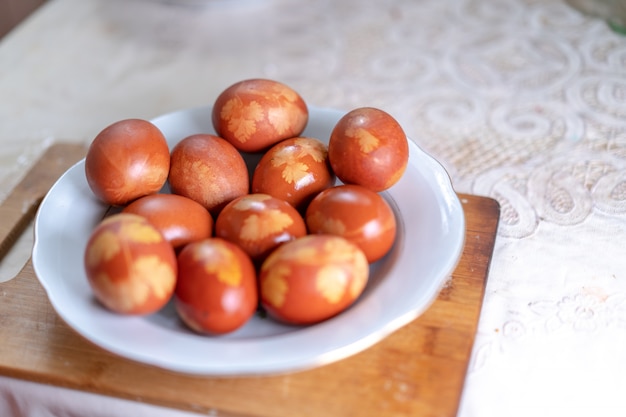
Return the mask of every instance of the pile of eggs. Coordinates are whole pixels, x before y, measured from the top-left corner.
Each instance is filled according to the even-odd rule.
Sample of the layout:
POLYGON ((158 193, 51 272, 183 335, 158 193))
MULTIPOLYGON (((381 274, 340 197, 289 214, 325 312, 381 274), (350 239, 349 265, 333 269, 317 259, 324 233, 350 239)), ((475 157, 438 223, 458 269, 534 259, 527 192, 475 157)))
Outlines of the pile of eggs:
POLYGON ((399 181, 408 163, 408 141, 398 122, 386 112, 372 107, 357 108, 344 115, 334 127, 326 145, 318 138, 300 136, 308 123, 309 111, 301 95, 285 84, 269 79, 248 79, 229 86, 216 99, 210 115, 216 134, 199 133, 183 138, 170 150, 162 132, 148 120, 123 119, 105 128, 92 141, 85 159, 85 176, 92 193, 105 204, 117 208, 94 227, 83 255, 86 274, 95 298, 106 308, 119 314, 138 315, 155 313, 172 299, 179 317, 191 329, 202 334, 224 334, 242 327, 260 308, 273 320, 298 325, 314 324, 341 313, 360 296, 369 279, 369 264, 381 259, 392 247, 396 233, 396 219, 390 206, 379 193, 399 181), (255 167, 248 167, 243 156, 253 154, 259 157, 255 167))

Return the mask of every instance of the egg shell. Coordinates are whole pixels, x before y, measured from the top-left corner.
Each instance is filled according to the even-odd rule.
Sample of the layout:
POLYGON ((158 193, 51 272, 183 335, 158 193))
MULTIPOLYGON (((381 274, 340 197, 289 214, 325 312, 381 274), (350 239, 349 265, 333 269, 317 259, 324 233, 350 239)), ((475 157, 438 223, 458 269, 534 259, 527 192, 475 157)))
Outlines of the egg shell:
POLYGON ((142 119, 123 119, 108 126, 99 133, 90 144, 85 159, 85 173, 88 185, 95 196, 107 204, 117 206, 122 206, 139 197, 158 192, 163 186, 167 179, 170 163, 170 152, 165 138, 160 130, 150 122, 142 119))
POLYGON ((214 128, 219 136, 224 138, 241 151, 248 152, 259 152, 284 139, 297 136, 304 130, 308 121, 308 109, 304 100, 294 89, 282 83, 267 79, 248 79, 236 83, 228 87, 217 97, 212 110, 212 121, 214 128))
POLYGON ((201 204, 215 216, 229 202, 238 197, 248 193, 250 181, 247 165, 242 156, 231 144, 222 138, 209 134, 196 134, 184 138, 174 147, 171 153, 171 162, 169 176, 169 183, 172 193, 185 196, 201 204))
POLYGON ((329 138, 328 153, 331 166, 337 177, 345 183, 362 185, 376 192, 385 190, 394 185, 402 176, 408 163, 409 154, 407 137, 399 123, 389 114, 379 109, 368 107, 351 110, 339 120, 333 129, 329 138))
POLYGON ((245 252, 236 245, 221 238, 212 238, 187 244, 178 255, 179 274, 174 297, 176 311, 184 323, 195 332, 218 335, 232 332, 244 325, 256 311, 258 304, 258 295, 255 269, 251 260, 245 252))
POLYGON ((327 146, 317 138, 297 137, 284 140, 269 149, 260 160, 253 173, 251 189, 253 193, 264 193, 288 202, 298 209, 303 211, 314 196, 321 191, 334 185, 336 179, 329 163, 327 146))
POLYGON ((170 300, 176 284, 177 270, 176 256, 172 247, 157 229, 141 216, 125 213, 117 213, 106 218, 96 226, 89 238, 84 255, 84 262, 87 279, 96 299, 107 308, 117 313, 138 315, 154 313, 160 309, 170 300))
POLYGON ((321 192, 312 200, 307 209, 305 219, 309 233, 318 234, 332 234, 344 237, 358 246, 365 254, 370 264, 382 258, 391 248, 395 240, 397 226, 394 212, 388 203, 381 195, 362 186, 351 185, 341 185, 327 189, 321 192))
POLYGON ((351 305, 360 295, 366 286, 369 275, 369 267, 364 254, 357 246, 342 237, 330 235, 308 235, 282 245, 272 252, 262 265, 259 275, 259 281, 262 305, 270 317, 286 323, 301 325, 317 323, 339 314, 351 305))
POLYGON ((123 213, 133 213, 144 217, 163 234, 164 238, 171 243, 173 247, 177 249, 189 243, 211 237, 214 223, 211 215, 208 210, 199 203, 187 197, 174 194, 154 194, 137 199, 122 209, 123 213))
POLYGON ((298 211, 287 202, 266 194, 250 194, 238 198, 230 202, 220 213, 216 220, 215 235, 237 244, 256 262, 262 262, 275 248, 284 243, 306 235, 307 231, 304 220, 298 211))

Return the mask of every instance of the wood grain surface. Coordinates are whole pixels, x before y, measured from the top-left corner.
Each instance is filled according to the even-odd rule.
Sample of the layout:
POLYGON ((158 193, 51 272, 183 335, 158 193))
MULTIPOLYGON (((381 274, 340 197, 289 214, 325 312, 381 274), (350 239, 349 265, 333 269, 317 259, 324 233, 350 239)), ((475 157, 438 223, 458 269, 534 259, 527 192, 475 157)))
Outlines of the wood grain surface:
MULTIPOLYGON (((54 311, 29 262, 16 278, 0 285, 0 374, 7 376, 207 414, 227 416, 273 417, 368 416, 391 416, 452 417, 457 413, 481 307, 499 219, 499 206, 493 199, 460 194, 466 217, 466 238, 464 252, 453 275, 434 303, 418 318, 368 349, 341 361, 310 370, 283 375, 239 378, 220 378, 183 375, 126 360, 105 351, 85 340, 65 324, 54 311)), ((0 238, 2 242, 11 240, 24 216, 28 217, 54 181, 70 166, 84 155, 85 149, 79 145, 56 144, 49 149, 0 207, 0 238)))

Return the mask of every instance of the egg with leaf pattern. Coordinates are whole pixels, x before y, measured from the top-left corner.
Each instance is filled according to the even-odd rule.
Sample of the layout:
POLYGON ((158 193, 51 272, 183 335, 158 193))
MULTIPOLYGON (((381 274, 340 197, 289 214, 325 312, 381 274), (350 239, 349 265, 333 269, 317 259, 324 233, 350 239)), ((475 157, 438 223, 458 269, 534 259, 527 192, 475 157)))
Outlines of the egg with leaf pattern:
POLYGON ((159 310, 170 300, 176 284, 177 270, 176 256, 173 248, 156 227, 143 217, 135 214, 119 213, 107 217, 98 224, 91 233, 85 249, 84 258, 85 272, 90 286, 96 299, 109 310, 122 314, 141 315, 153 313, 159 310))
POLYGON ((283 322, 299 325, 313 324, 330 318, 340 313, 350 306, 360 295, 366 286, 369 276, 369 267, 366 257, 358 247, 343 237, 319 234, 306 236, 284 244, 271 253, 262 265, 259 274, 260 301, 269 316, 283 322))
POLYGON ((238 246, 221 238, 209 238, 186 245, 178 255, 177 261, 179 273, 174 295, 175 308, 182 321, 191 329, 200 334, 225 334, 236 330, 245 324, 252 316, 256 310, 258 302, 258 296, 255 270, 252 262, 245 252, 238 246))
POLYGON ((282 140, 300 135, 308 121, 308 109, 304 100, 293 88, 274 80, 264 79, 248 79, 237 82, 225 89, 216 99, 212 111, 212 121, 215 131, 239 150, 246 152, 259 152, 282 140))
POLYGON ((406 169, 409 157, 408 140, 401 126, 394 117, 380 109, 369 107, 360 107, 352 110, 343 116, 336 124, 331 133, 328 148, 329 161, 334 172, 343 183, 362 185, 376 192, 386 190, 399 181, 406 169))
POLYGON ((168 179, 172 193, 187 197, 201 204, 214 216, 229 202, 236 198, 249 192, 249 174, 245 160, 235 147, 222 138, 211 134, 194 134, 184 138, 173 147, 171 154, 171 161, 168 179))
POLYGON ((397 226, 395 215, 390 205, 380 194, 360 185, 346 184, 327 189, 319 193, 311 202, 307 208, 305 219, 309 233, 333 234, 341 236, 351 241, 362 249, 370 263, 376 262, 389 252, 395 241, 397 226))
POLYGON ((266 194, 257 193, 243 196, 231 201, 221 212, 216 220, 215 231, 217 237, 223 238, 237 244, 255 261, 263 261, 269 253, 282 244, 307 234, 306 226, 303 218, 295 208, 285 201, 266 194))
POLYGON ((298 209, 304 209, 315 195, 321 191, 335 184, 335 176, 329 164, 327 146, 317 138, 303 137, 295 137, 280 142, 268 150, 260 160, 253 173, 251 189, 255 193, 264 193, 286 201, 298 209))

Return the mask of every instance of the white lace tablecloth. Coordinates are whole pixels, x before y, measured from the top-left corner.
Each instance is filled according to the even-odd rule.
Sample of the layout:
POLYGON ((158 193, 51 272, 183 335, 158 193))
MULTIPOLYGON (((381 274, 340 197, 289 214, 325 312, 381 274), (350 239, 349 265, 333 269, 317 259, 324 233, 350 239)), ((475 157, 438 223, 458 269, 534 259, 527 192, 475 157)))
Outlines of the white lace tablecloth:
MULTIPOLYGON (((461 405, 459 417, 626 415, 626 209, 626 37, 613 33, 602 21, 585 16, 559 0, 368 0, 256 0, 187 1, 53 0, 0 43, 0 199, 6 195, 45 147, 55 140, 88 142, 107 124, 126 117, 150 118, 172 110, 211 103, 223 88, 244 78, 268 77, 290 84, 312 105, 348 109, 367 105, 386 109, 402 123, 410 137, 445 165, 457 191, 495 197, 503 209, 484 304, 461 405)), ((22 406, 35 416, 71 416, 85 413, 79 404, 117 404, 92 408, 90 415, 179 415, 172 410, 143 410, 144 405, 16 381, 1 378, 0 415, 7 416, 22 406)), ((28 254, 28 243, 22 243, 22 253, 28 254)))

